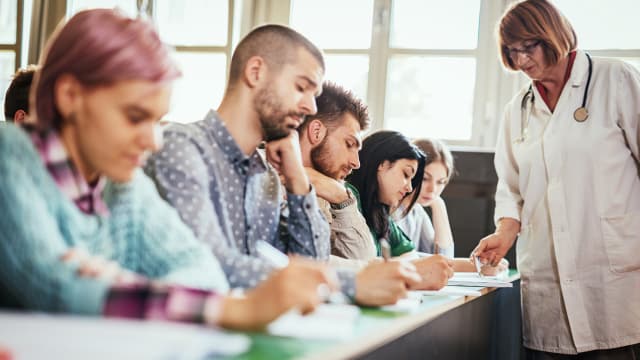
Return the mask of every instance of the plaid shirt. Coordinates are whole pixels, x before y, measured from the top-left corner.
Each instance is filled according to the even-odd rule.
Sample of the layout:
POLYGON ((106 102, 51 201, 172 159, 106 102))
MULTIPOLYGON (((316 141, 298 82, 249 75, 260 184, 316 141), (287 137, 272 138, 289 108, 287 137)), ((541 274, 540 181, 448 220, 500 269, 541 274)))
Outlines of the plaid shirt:
POLYGON ((104 177, 100 177, 98 181, 92 185, 88 184, 72 163, 60 139, 54 131, 50 131, 44 134, 33 131, 28 131, 37 150, 50 174, 54 179, 60 191, 73 201, 82 212, 86 214, 108 215, 108 209, 101 196, 105 183, 104 177))
MULTIPOLYGON (((116 283, 112 285, 104 306, 103 314, 108 317, 138 318, 193 322, 202 322, 205 316, 210 321, 217 319, 223 298, 218 294, 212 292, 152 282, 142 277, 138 277, 134 280, 123 283, 116 283)), ((106 183, 105 177, 101 177, 94 186, 88 184, 73 164, 56 132, 52 131, 42 134, 31 129, 27 129, 32 141, 50 174, 62 192, 72 200, 83 213, 91 215, 108 216, 108 209, 102 197, 102 191, 106 183)))

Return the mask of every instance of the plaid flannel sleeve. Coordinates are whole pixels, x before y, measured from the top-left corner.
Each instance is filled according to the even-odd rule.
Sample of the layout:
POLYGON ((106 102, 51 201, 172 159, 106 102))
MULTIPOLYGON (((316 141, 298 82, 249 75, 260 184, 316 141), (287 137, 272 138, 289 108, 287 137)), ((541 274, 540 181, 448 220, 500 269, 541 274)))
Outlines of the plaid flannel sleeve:
POLYGON ((103 311, 104 316, 111 317, 162 320, 213 324, 217 322, 224 297, 214 292, 178 286, 156 283, 148 281, 138 281, 134 283, 114 285, 109 291, 103 311))

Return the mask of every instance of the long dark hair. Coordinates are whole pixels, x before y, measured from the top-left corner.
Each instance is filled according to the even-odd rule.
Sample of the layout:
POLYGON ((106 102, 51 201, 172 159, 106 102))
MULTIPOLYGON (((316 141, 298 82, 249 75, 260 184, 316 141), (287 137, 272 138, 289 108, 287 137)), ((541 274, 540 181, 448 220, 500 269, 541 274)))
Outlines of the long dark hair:
POLYGON ((417 170, 412 180, 411 202, 407 209, 411 209, 415 203, 420 193, 426 158, 425 154, 406 137, 397 131, 378 131, 365 138, 359 154, 360 160, 360 168, 353 171, 354 172, 345 179, 358 190, 363 214, 369 228, 373 230, 378 237, 388 237, 389 231, 389 206, 381 203, 379 199, 379 185, 377 179, 378 167, 387 160, 392 164, 398 160, 403 159, 418 160, 417 170))

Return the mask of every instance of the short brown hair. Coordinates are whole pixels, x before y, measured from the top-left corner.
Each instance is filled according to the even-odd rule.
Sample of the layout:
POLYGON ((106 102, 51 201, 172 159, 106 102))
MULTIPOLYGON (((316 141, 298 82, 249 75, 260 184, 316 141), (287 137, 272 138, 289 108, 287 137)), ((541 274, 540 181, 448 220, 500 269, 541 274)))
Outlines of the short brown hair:
POLYGON ((286 26, 274 24, 259 26, 253 30, 242 39, 234 51, 232 56, 227 90, 231 89, 235 83, 239 80, 248 60, 254 56, 259 56, 263 58, 267 64, 277 70, 281 68, 284 64, 289 64, 295 61, 297 57, 297 49, 302 48, 309 52, 318 62, 325 71, 324 59, 322 53, 312 42, 296 31, 286 26))
POLYGON ((24 110, 27 114, 29 111, 29 94, 31 85, 33 81, 33 78, 37 68, 35 65, 30 65, 25 68, 19 69, 14 75, 5 95, 4 106, 4 114, 7 121, 13 121, 15 113, 19 110, 24 110))
POLYGON ((553 5, 545 0, 527 0, 516 4, 509 8, 502 17, 497 28, 498 43, 501 59, 505 67, 512 70, 517 70, 509 55, 507 45, 520 41, 539 40, 543 50, 546 63, 554 66, 559 60, 577 47, 577 36, 572 26, 566 17, 553 5))
POLYGON ((445 167, 447 171, 447 178, 449 179, 453 176, 454 170, 454 160, 451 152, 445 144, 440 140, 429 138, 419 139, 414 141, 414 143, 426 156, 425 166, 435 162, 441 162, 445 167))
POLYGON ((361 131, 369 128, 370 124, 370 120, 368 112, 368 107, 350 91, 332 82, 324 82, 321 95, 316 98, 317 111, 315 115, 308 116, 305 120, 298 128, 300 133, 306 128, 310 121, 316 119, 321 121, 326 127, 331 128, 339 126, 344 114, 351 114, 358 121, 361 131))

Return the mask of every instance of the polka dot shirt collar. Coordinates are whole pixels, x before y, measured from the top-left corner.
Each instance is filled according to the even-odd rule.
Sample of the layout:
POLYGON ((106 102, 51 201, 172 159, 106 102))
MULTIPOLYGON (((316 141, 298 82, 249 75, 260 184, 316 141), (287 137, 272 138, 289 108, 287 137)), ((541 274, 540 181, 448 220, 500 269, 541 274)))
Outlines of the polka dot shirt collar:
POLYGON ((242 174, 263 172, 267 170, 267 164, 266 159, 259 153, 257 149, 251 155, 247 156, 243 153, 239 146, 230 133, 219 116, 214 110, 210 110, 205 119, 211 124, 205 128, 210 135, 217 143, 228 161, 233 164, 236 170, 242 174))

